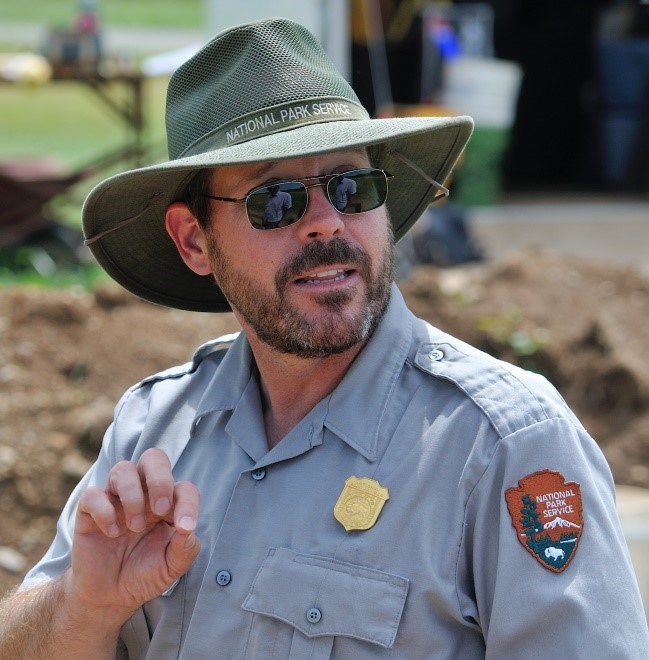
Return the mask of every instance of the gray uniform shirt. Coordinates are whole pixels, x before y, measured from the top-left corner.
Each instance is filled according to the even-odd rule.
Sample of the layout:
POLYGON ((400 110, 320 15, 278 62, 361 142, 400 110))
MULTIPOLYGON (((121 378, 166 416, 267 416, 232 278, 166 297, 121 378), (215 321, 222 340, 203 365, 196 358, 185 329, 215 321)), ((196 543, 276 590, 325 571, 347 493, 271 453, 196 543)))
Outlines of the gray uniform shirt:
POLYGON ((190 364, 154 376, 131 388, 119 403, 98 460, 72 496, 61 517, 53 546, 26 579, 26 584, 58 575, 69 565, 72 521, 80 490, 91 484, 105 485, 110 466, 125 458, 136 460, 147 447, 159 446, 170 455, 176 480, 189 479, 197 484, 203 497, 198 531, 203 547, 193 567, 166 594, 145 605, 122 629, 122 653, 131 658, 312 658, 463 658, 529 658, 533 657, 648 658, 649 646, 646 621, 614 503, 614 481, 600 451, 557 393, 543 378, 499 362, 413 317, 395 288, 380 326, 339 385, 272 450, 267 449, 254 362, 246 338, 203 345, 190 364), (536 557, 520 538, 536 538, 529 511, 522 535, 508 509, 505 494, 527 476, 558 472, 570 487, 537 497, 539 517, 546 497, 574 496, 565 503, 582 505, 579 535, 562 535, 548 555, 536 557), (370 478, 390 494, 372 527, 347 531, 332 513, 349 476, 370 478), (571 561, 559 572, 552 567, 569 553, 571 561))

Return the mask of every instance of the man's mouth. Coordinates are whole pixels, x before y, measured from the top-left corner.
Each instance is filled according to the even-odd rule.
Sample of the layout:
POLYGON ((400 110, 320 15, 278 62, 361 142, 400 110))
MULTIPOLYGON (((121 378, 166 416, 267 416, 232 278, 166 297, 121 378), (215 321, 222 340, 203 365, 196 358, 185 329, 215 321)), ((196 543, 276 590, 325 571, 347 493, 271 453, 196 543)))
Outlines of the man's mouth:
POLYGON ((347 269, 331 269, 329 270, 325 270, 310 274, 302 278, 295 279, 295 282, 301 284, 313 284, 330 283, 343 280, 349 276, 354 271, 347 269))

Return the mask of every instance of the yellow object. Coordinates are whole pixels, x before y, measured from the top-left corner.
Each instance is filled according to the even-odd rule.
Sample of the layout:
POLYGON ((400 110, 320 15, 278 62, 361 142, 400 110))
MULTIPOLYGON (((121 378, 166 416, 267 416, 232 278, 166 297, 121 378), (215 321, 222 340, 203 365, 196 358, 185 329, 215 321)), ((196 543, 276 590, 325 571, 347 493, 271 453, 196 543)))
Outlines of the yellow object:
POLYGON ((0 54, 0 79, 12 82, 38 86, 46 83, 52 78, 52 69, 47 59, 40 55, 32 53, 12 53, 10 54, 0 54))
POLYGON ((373 479, 351 476, 346 479, 344 487, 334 508, 334 516, 342 524, 346 531, 357 530, 365 530, 371 528, 375 523, 385 503, 389 498, 389 491, 373 479))

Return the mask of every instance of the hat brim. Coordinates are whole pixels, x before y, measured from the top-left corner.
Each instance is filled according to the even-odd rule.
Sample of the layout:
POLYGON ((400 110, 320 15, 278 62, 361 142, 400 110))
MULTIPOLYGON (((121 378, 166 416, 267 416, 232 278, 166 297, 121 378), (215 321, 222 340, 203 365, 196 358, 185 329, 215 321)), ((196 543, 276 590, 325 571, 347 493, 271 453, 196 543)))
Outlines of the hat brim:
POLYGON ((474 123, 469 116, 454 117, 416 117, 339 121, 306 125, 227 147, 118 174, 97 185, 87 197, 82 211, 84 232, 94 256, 107 273, 128 290, 150 302, 184 310, 211 312, 230 311, 230 305, 211 276, 198 276, 185 265, 165 229, 166 208, 179 198, 191 177, 200 169, 290 159, 363 147, 367 147, 372 165, 390 172, 394 177, 390 184, 387 206, 397 242, 416 221, 438 191, 390 151, 397 151, 441 183, 446 180, 471 135, 474 123))

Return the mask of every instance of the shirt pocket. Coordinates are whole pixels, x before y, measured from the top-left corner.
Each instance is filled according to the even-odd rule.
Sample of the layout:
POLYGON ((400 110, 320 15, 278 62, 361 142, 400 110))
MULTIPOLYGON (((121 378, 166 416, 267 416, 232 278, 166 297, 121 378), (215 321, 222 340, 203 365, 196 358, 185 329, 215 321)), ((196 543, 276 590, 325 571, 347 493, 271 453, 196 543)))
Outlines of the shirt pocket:
POLYGON ((117 660, 140 660, 146 657, 150 643, 150 635, 145 616, 143 611, 140 607, 135 613, 124 625, 121 629, 117 655, 116 656, 117 660))
POLYGON ((305 657, 304 651, 308 650, 307 657, 329 658, 334 638, 338 636, 353 638, 388 649, 393 646, 400 622, 409 586, 408 580, 399 576, 329 558, 298 553, 285 548, 272 548, 264 561, 242 606, 244 610, 288 624, 293 630, 289 649, 277 650, 284 657, 305 657))
POLYGON ((118 648, 117 660, 124 658, 131 660, 143 660, 150 657, 157 658, 159 648, 179 648, 181 639, 182 619, 182 603, 185 597, 185 575, 178 579, 159 597, 151 601, 136 611, 134 615, 125 623, 120 632, 120 644, 118 648), (155 629, 155 638, 152 642, 151 629, 155 629), (173 597, 175 593, 177 597, 175 604, 173 597))

